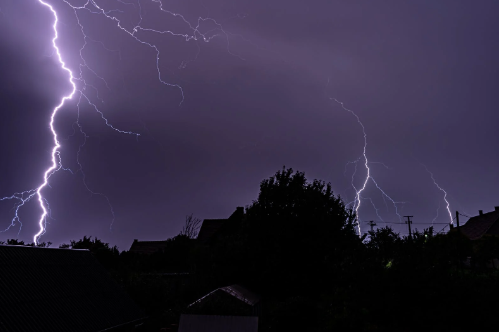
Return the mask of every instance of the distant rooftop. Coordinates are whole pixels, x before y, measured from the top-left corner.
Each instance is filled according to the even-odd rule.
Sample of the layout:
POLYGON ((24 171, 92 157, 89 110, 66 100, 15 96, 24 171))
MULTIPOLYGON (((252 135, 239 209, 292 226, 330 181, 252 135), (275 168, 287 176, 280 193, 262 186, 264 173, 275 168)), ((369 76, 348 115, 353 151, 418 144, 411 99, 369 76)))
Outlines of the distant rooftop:
POLYGON ((130 248, 129 252, 133 253, 142 254, 152 254, 162 250, 166 248, 167 244, 167 241, 138 241, 138 239, 135 239, 130 248))
POLYGON ((229 218, 225 219, 204 219, 197 237, 197 240, 202 243, 206 243, 213 239, 216 235, 220 233, 221 230, 227 226, 230 221, 234 221, 244 216, 244 207, 237 207, 235 211, 229 218))
POLYGON ((138 323, 145 317, 143 313, 129 297, 111 278, 108 273, 88 250, 78 250, 0 245, 0 331, 49 331, 53 332, 84 331, 112 331, 117 328, 138 323))
POLYGON ((469 219, 466 224, 460 227, 461 232, 465 235, 472 240, 478 239, 485 235, 499 235, 499 207, 495 207, 495 211, 484 213, 480 210, 478 216, 475 216, 469 219))
POLYGON ((224 292, 251 306, 253 306, 260 302, 260 296, 254 293, 242 286, 238 284, 234 285, 218 288, 202 297, 193 303, 188 306, 190 307, 201 302, 209 297, 213 295, 217 292, 224 292))
POLYGON ((224 223, 228 221, 228 219, 204 219, 198 235, 197 240, 202 243, 205 243, 209 241, 217 232, 224 224, 224 223))

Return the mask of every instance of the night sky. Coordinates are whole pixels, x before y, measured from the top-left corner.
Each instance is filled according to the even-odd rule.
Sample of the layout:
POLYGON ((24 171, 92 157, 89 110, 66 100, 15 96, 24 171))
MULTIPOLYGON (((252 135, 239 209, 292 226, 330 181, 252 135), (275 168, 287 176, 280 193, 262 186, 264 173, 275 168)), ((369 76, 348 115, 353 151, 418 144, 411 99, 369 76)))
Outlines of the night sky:
MULTIPOLYGON (((362 156, 364 141, 362 130, 354 115, 341 107, 334 98, 360 117, 367 135, 367 155, 373 179, 397 204, 399 215, 414 215, 414 229, 434 225, 439 231, 449 219, 443 195, 421 163, 425 164, 448 195, 451 211, 475 216, 479 209, 490 212, 499 202, 498 154, 499 94, 498 2, 494 0, 342 1, 244 0, 163 0, 162 12, 159 0, 94 0, 107 14, 120 20, 122 28, 132 31, 142 17, 141 28, 195 35, 198 40, 140 29, 134 36, 158 48, 161 79, 180 88, 162 84, 158 78, 155 49, 134 39, 92 5, 75 13, 71 6, 84 6, 85 0, 47 0, 59 14, 59 45, 64 62, 81 79, 76 85, 116 128, 141 134, 122 134, 110 128, 83 96, 79 106, 79 123, 88 137, 78 156, 84 173, 78 171, 77 152, 85 137, 77 127, 79 92, 58 112, 54 124, 60 139, 62 166, 74 172, 61 170, 53 175, 43 193, 51 208, 46 234, 39 240, 57 244, 92 234, 126 251, 134 239, 161 240, 178 234, 188 213, 201 219, 227 217, 239 206, 249 205, 258 195, 260 182, 284 166, 305 172, 308 179, 324 179, 348 203, 356 197, 350 181, 355 170, 353 162, 362 156), (179 13, 195 28, 199 17, 215 19, 224 29, 209 20, 202 21, 196 33, 179 17, 166 12, 179 13), (212 40, 204 43, 201 33, 212 40)), ((49 166, 53 142, 49 126, 49 117, 64 95, 71 93, 68 73, 62 70, 52 46, 54 16, 47 7, 34 0, 0 0, 0 197, 35 188, 43 182, 43 173, 49 166)), ((401 225, 392 203, 370 181, 362 195, 360 214, 363 233, 369 229, 365 221, 376 220, 379 226, 390 225, 405 235, 407 226, 401 225)), ((32 243, 41 211, 35 198, 20 209, 21 230, 18 222, 0 235, 0 239, 17 238, 32 243)), ((8 228, 14 215, 16 200, 0 201, 0 229, 8 228)), ((360 189, 367 174, 360 159, 353 183, 360 189)))

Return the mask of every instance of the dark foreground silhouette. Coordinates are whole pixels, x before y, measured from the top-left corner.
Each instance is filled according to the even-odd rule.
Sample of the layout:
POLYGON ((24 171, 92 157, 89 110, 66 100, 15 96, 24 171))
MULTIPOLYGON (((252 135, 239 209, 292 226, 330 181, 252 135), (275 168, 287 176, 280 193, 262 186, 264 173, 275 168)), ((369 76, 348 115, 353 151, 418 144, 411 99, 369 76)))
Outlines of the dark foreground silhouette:
MULTIPOLYGON (((304 173, 283 169, 270 178, 262 181, 258 198, 233 218, 214 235, 202 241, 195 239, 200 221, 189 215, 182 233, 165 241, 158 252, 148 255, 119 250, 96 238, 87 237, 63 246, 78 249, 89 249, 149 316, 141 330, 155 331, 179 322, 180 314, 213 314, 250 315, 243 306, 223 304, 230 302, 216 301, 209 305, 187 307, 201 297, 219 288, 236 284, 257 294, 261 301, 259 308, 259 331, 366 331, 477 330, 494 327, 498 308, 499 274, 490 264, 493 258, 499 257, 499 242, 495 236, 471 241, 457 231, 436 235, 431 228, 403 238, 388 228, 379 228, 360 239, 356 233, 355 214, 346 208, 340 197, 334 195, 330 185, 318 180, 307 181, 304 173)), ((9 244, 21 244, 9 239, 9 244)))

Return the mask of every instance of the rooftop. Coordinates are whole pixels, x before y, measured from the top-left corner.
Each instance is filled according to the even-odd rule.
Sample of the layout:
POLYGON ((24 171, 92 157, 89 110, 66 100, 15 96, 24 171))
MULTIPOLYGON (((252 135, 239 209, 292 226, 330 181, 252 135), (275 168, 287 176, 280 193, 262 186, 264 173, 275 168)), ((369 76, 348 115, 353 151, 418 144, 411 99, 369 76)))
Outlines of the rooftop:
POLYGON ((226 293, 238 299, 243 302, 252 306, 256 305, 260 300, 260 296, 254 293, 240 285, 234 285, 218 288, 202 297, 193 303, 189 305, 189 307, 201 302, 205 299, 216 293, 221 291, 226 293))
POLYGON ((167 244, 167 241, 139 241, 135 239, 130 248, 129 252, 133 253, 144 254, 152 254, 162 250, 166 248, 167 244))
POLYGON ((211 239, 224 224, 229 219, 204 219, 198 235, 197 240, 202 243, 205 243, 211 239))
POLYGON ((197 237, 197 240, 202 243, 206 243, 219 233, 222 229, 226 229, 230 222, 234 222, 244 216, 244 207, 237 207, 235 211, 229 218, 225 219, 204 219, 197 237))
POLYGON ((465 235, 472 240, 478 239, 485 235, 499 235, 499 207, 495 207, 495 211, 484 213, 480 211, 478 216, 471 217, 466 224, 460 227, 461 232, 465 235))

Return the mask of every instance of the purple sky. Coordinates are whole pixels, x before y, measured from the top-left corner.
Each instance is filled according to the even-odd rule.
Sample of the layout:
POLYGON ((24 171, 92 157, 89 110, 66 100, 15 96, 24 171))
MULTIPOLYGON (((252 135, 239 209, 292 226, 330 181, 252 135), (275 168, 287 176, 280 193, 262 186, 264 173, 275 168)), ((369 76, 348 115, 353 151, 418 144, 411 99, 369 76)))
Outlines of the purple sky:
MULTIPOLYGON (((59 111, 54 125, 60 135, 62 166, 77 172, 58 171, 43 191, 53 213, 42 241, 60 243, 91 234, 127 250, 133 239, 158 240, 177 235, 188 213, 202 219, 228 217, 236 207, 248 205, 257 197, 260 181, 285 166, 304 171, 310 180, 316 178, 331 182, 336 192, 350 202, 356 197, 350 182, 356 165, 347 163, 363 156, 363 130, 352 114, 330 99, 334 97, 359 116, 367 134, 367 154, 370 164, 372 176, 385 192, 398 203, 399 215, 413 214, 415 228, 428 227, 437 214, 436 223, 449 222, 443 197, 420 162, 425 164, 448 194, 451 210, 474 216, 479 208, 488 211, 499 204, 497 168, 499 83, 498 2, 493 0, 405 1, 177 0, 163 2, 163 9, 180 14, 195 27, 198 17, 211 17, 224 26, 222 32, 211 20, 200 23, 199 32, 213 38, 206 44, 197 32, 198 41, 147 31, 137 31, 136 38, 157 46, 160 53, 159 65, 163 81, 183 87, 184 102, 180 90, 160 83, 156 67, 156 51, 118 28, 117 22, 84 9, 76 12, 88 39, 81 56, 84 39, 72 6, 83 6, 84 0, 50 0, 60 17, 58 46, 69 68, 78 76, 81 68, 87 87, 83 91, 117 129, 139 133, 139 138, 111 130, 84 98, 80 105, 80 124, 88 137, 79 157, 89 189, 107 195, 116 216, 111 230, 112 213, 104 195, 93 195, 86 189, 75 157, 84 137, 76 127, 79 93, 59 111)), ((44 170, 49 167, 52 139, 48 124, 51 111, 72 88, 51 47, 53 14, 36 0, 0 0, 0 197, 40 186, 44 170)), ((120 20, 122 28, 132 30, 142 17, 141 28, 193 35, 193 31, 181 18, 161 11, 158 0, 95 0, 96 4, 120 20)), ((364 191, 360 209, 363 232, 369 228, 364 221, 400 222, 393 206, 370 181, 364 191)), ((34 199, 19 210, 21 221, 0 235, 0 240, 17 237, 28 242, 36 232, 40 208, 34 199)), ((9 228, 17 200, 0 201, 0 229, 9 228)), ((359 161, 353 183, 360 188, 367 172, 359 161)), ((404 234, 406 225, 389 224, 404 234)))

